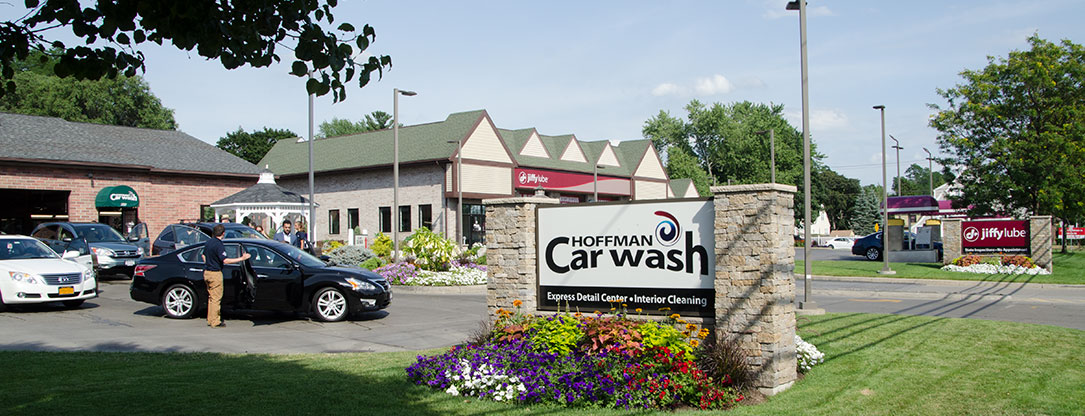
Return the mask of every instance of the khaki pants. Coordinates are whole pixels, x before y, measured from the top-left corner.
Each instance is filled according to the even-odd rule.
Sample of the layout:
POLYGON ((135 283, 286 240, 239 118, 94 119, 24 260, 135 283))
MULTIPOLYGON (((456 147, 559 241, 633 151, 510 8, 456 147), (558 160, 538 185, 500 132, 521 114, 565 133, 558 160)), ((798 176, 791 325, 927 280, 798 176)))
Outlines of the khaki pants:
POLYGON ((204 271, 203 274, 205 283, 207 284, 208 296, 207 321, 210 326, 217 326, 222 322, 221 317, 221 304, 223 292, 223 275, 221 271, 204 271))

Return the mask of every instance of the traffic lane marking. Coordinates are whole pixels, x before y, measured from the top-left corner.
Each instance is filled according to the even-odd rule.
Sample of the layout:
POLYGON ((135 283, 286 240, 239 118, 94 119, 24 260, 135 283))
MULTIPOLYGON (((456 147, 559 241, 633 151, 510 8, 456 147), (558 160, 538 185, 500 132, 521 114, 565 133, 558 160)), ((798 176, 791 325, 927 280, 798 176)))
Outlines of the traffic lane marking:
POLYGON ((849 301, 860 302, 868 302, 877 303, 881 302, 888 303, 898 303, 902 302, 902 300, 894 299, 848 299, 849 301))

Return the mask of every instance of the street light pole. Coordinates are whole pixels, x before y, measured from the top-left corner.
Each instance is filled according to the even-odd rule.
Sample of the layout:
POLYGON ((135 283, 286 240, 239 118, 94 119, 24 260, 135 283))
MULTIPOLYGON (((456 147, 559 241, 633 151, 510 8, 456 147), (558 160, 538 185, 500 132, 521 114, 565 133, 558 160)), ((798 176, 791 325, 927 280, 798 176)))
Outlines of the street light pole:
POLYGON ((775 165, 775 156, 774 133, 774 129, 766 130, 762 130, 755 133, 763 135, 764 133, 768 132, 770 136, 770 168, 771 182, 776 184, 775 165))
POLYGON ((927 159, 929 163, 929 176, 930 180, 929 185, 930 193, 931 197, 934 197, 933 188, 933 158, 931 153, 928 149, 924 147, 923 149, 928 155, 927 159))
MULTIPOLYGON (((311 248, 315 238, 314 229, 315 215, 315 201, 314 196, 315 192, 313 143, 314 139, 314 94, 310 93, 308 97, 308 150, 309 168, 308 172, 309 192, 309 217, 307 222, 307 229, 308 243, 311 248)), ((308 77, 312 78, 312 73, 310 72, 308 77)), ((281 223, 276 226, 281 226, 281 223)))
POLYGON ((888 136, 896 143, 892 148, 896 149, 896 164, 897 174, 896 178, 897 188, 896 196, 902 196, 900 170, 899 153, 903 148, 899 145, 899 141, 891 135, 888 136))
POLYGON ((593 170, 593 202, 598 202, 598 169, 602 169, 606 167, 596 164, 595 163, 593 170))
POLYGON ((456 180, 456 187, 458 195, 458 203, 457 214, 459 217, 456 222, 457 226, 457 244, 464 244, 462 236, 462 221, 463 216, 462 209, 463 204, 462 181, 462 142, 459 140, 454 140, 447 143, 457 143, 457 153, 456 180))
POLYGON ((810 300, 811 284, 811 261, 809 255, 811 243, 810 237, 811 219, 811 166, 810 143, 810 131, 808 93, 807 49, 806 26, 806 0, 795 0, 787 3, 786 10, 799 10, 801 67, 803 148, 804 166, 804 216, 803 225, 804 231, 804 244, 803 248, 804 262, 804 291, 803 302, 799 302, 799 309, 816 309, 816 304, 810 300))
POLYGON ((888 259, 889 246, 888 241, 888 211, 887 180, 886 157, 886 137, 885 130, 884 105, 877 105, 872 108, 879 110, 881 114, 882 148, 883 197, 882 202, 883 220, 881 229, 882 235, 882 248, 883 268, 878 274, 892 275, 896 272, 890 269, 888 259))
POLYGON ((398 101, 399 95, 410 96, 415 96, 417 92, 394 89, 393 126, 394 145, 393 146, 394 159, 393 166, 393 175, 394 179, 393 190, 393 231, 394 251, 393 258, 395 262, 398 262, 400 257, 398 232, 400 227, 400 211, 398 202, 399 174, 399 158, 398 151, 399 147, 398 132, 399 128, 398 117, 398 101))

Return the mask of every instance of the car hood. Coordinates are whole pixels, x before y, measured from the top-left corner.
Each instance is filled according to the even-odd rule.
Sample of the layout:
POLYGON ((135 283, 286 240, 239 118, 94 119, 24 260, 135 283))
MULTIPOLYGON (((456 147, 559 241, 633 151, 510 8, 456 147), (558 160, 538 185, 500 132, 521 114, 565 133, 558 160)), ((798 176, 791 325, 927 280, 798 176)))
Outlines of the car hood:
POLYGON ((114 242, 95 242, 90 244, 91 247, 105 248, 116 251, 127 251, 136 250, 137 246, 128 243, 114 242))
POLYGON ((323 270, 330 272, 334 272, 345 277, 360 277, 372 280, 385 280, 383 276, 367 269, 350 267, 336 266, 324 267, 323 270))
POLYGON ((54 274, 81 273, 86 269, 79 264, 63 259, 53 258, 47 259, 24 259, 6 260, 0 261, 0 269, 5 269, 8 271, 12 271, 36 274, 54 274))

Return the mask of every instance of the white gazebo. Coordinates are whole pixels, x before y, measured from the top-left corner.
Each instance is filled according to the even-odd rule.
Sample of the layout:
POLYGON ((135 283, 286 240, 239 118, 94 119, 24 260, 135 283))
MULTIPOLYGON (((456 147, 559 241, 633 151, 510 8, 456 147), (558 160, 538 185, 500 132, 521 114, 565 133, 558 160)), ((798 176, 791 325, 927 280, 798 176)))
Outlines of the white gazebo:
POLYGON ((213 203, 210 207, 214 209, 216 219, 226 212, 233 211, 235 216, 234 222, 242 222, 245 218, 258 214, 266 215, 276 229, 286 219, 292 217, 304 219, 306 224, 310 224, 309 205, 308 199, 299 194, 281 187, 275 183, 274 174, 270 171, 265 169, 261 174, 257 184, 213 203))

